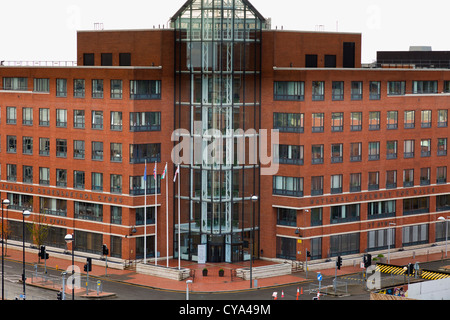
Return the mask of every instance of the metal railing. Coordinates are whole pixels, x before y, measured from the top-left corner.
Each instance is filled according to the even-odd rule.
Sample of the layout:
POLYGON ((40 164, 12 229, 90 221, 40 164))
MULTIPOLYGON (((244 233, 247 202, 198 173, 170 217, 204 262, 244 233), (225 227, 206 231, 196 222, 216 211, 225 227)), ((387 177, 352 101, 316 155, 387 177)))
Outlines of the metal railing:
POLYGON ((21 67, 73 67, 77 66, 77 62, 75 61, 0 61, 0 66, 21 67))

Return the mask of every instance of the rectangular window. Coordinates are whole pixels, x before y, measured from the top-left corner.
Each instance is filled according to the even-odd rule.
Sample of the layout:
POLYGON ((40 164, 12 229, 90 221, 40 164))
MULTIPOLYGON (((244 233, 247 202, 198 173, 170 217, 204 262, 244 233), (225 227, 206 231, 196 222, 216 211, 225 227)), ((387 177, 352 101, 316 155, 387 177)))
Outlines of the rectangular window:
POLYGON ((431 181, 430 176, 431 170, 432 169, 428 167, 426 168, 421 168, 420 171, 420 185, 429 185, 431 181))
POLYGON ((115 162, 122 162, 122 144, 120 143, 111 143, 110 146, 110 161, 115 162))
POLYGON ((65 109, 57 109, 56 112, 56 127, 63 128, 67 128, 67 110, 65 109))
POLYGON ((3 90, 25 91, 29 90, 28 89, 28 78, 18 77, 4 77, 3 80, 3 90))
POLYGON ((46 214, 59 216, 63 216, 63 217, 67 216, 67 201, 65 200, 46 198, 41 197, 39 198, 40 204, 39 203, 40 212, 46 214))
POLYGON ((83 110, 74 110, 73 114, 74 120, 74 125, 73 123, 74 128, 78 128, 83 129, 85 128, 85 111, 83 110))
POLYGON ((431 156, 431 139, 422 139, 421 142, 421 157, 427 157, 431 156))
POLYGON ((331 163, 339 163, 343 162, 343 144, 332 144, 331 147, 331 163))
POLYGON ((428 197, 423 197, 419 198, 414 198, 404 199, 403 202, 403 215, 420 214, 429 212, 429 203, 430 198, 428 197))
POLYGON ((386 159, 397 159, 397 141, 387 141, 386 146, 386 159))
POLYGON ((122 175, 112 174, 110 176, 110 192, 113 193, 122 193, 122 175))
POLYGON ((84 189, 85 187, 85 172, 83 171, 76 171, 75 169, 74 173, 74 177, 73 186, 75 189, 84 189))
POLYGON ((323 164, 324 160, 324 145, 312 145, 312 150, 311 154, 312 164, 323 164))
POLYGON ((56 185, 62 187, 67 187, 67 170, 65 169, 56 169, 56 185))
POLYGON ((33 154, 33 137, 23 137, 23 154, 27 154, 29 155, 33 154))
POLYGON ((429 128, 431 127, 432 119, 432 111, 430 110, 422 110, 421 113, 421 127, 424 128, 429 128))
POLYGON ((438 127, 447 127, 448 125, 448 110, 438 110, 438 127))
POLYGON ((113 64, 113 60, 112 53, 101 53, 101 66, 112 66, 113 64))
POLYGON ((99 130, 103 129, 103 111, 92 111, 92 129, 99 129, 99 130))
POLYGON ((369 172, 368 175, 368 190, 370 191, 379 189, 379 172, 369 172))
POLYGON ((7 153, 16 153, 17 151, 17 140, 16 136, 7 136, 7 153))
POLYGON ((67 79, 56 79, 56 96, 59 97, 67 97, 67 79))
POLYGON ((296 240, 291 238, 279 237, 277 235, 276 240, 276 257, 280 259, 284 259, 295 260, 297 251, 296 246, 296 240))
POLYGON ((362 160, 361 155, 361 144, 360 142, 358 143, 351 143, 350 146, 350 160, 351 162, 360 161, 362 160))
POLYGON ((50 185, 50 169, 48 168, 40 167, 39 170, 39 184, 42 185, 50 185))
POLYGON ((304 161, 303 155, 304 153, 303 146, 295 145, 275 145, 274 148, 274 153, 278 155, 278 159, 280 164, 291 164, 302 165, 304 161))
POLYGON ((412 93, 415 94, 434 94, 438 92, 438 81, 413 81, 412 88, 412 93))
POLYGON ((369 130, 380 130, 380 113, 379 111, 375 111, 373 112, 369 112, 369 130))
MULTIPOLYGON (((102 222, 103 220, 103 205, 99 204, 92 203, 78 202, 74 202, 74 214, 75 218, 93 221, 102 222)), ((79 239, 82 244, 87 244, 87 239, 90 239, 86 249, 96 246, 94 244, 98 243, 102 243, 100 239, 96 239, 91 235, 83 237, 79 234, 74 235, 79 239), (84 238, 84 241, 80 240, 84 238)))
POLYGON ((380 159, 380 142, 376 141, 377 142, 369 142, 368 147, 368 159, 369 161, 378 160, 380 159))
POLYGON ((92 141, 92 160, 103 160, 103 142, 92 141))
POLYGON ((361 173, 351 173, 350 176, 350 192, 357 192, 361 191, 361 173))
POLYGON ((277 208, 277 225, 292 226, 296 227, 297 225, 297 211, 293 209, 277 208))
POLYGON ((390 201, 385 201, 369 202, 368 205, 368 219, 377 219, 384 218, 395 217, 396 209, 396 200, 388 200, 390 201))
POLYGON ((123 84, 122 80, 111 80, 110 94, 110 98, 113 99, 122 99, 122 90, 123 84))
POLYGON ((130 112, 130 131, 134 132, 155 131, 161 131, 161 112, 130 112))
POLYGON ((324 113, 313 113, 312 116, 312 132, 324 132, 324 113))
POLYGON ((314 54, 306 54, 305 57, 305 67, 308 68, 317 68, 318 56, 314 54))
POLYGON ((403 187, 410 187, 414 186, 414 169, 404 169, 403 172, 403 187))
POLYGON ((362 112, 351 112, 350 127, 351 131, 361 131, 362 129, 362 112))
POLYGON ((420 225, 416 225, 403 227, 402 230, 402 245, 405 246, 411 246, 430 243, 429 242, 428 237, 428 224, 422 224, 420 225))
POLYGON ((49 156, 50 154, 50 139, 48 138, 39 138, 39 154, 43 156, 49 156))
POLYGON ((33 82, 34 86, 33 88, 33 92, 48 93, 49 93, 50 90, 49 85, 49 79, 39 79, 35 78, 33 82))
POLYGON ((7 181, 16 182, 17 180, 17 166, 14 164, 7 164, 7 181))
POLYGON ((397 129, 398 127, 398 112, 396 111, 388 111, 387 114, 387 129, 390 130, 397 129))
POLYGON ((110 206, 111 212, 111 223, 114 224, 118 224, 118 225, 122 224, 122 207, 114 206, 110 206))
POLYGON ((388 170, 390 171, 386 171, 386 189, 390 189, 397 188, 397 171, 395 170, 388 170))
POLYGON ((139 100, 160 99, 161 97, 161 80, 130 80, 130 99, 135 100, 139 100))
POLYGON ((351 100, 362 100, 363 94, 363 83, 360 81, 352 81, 351 84, 351 100))
POLYGON ((327 68, 336 68, 336 55, 325 55, 324 60, 324 67, 327 68))
POLYGON ((323 176, 314 176, 312 177, 311 178, 311 196, 323 195, 323 176))
POLYGON ((40 108, 39 111, 39 125, 42 126, 48 127, 50 124, 50 115, 49 108, 40 108))
POLYGON ((332 175, 331 178, 330 189, 330 193, 333 194, 342 193, 342 175, 338 174, 340 175, 332 175))
POLYGON ((74 97, 77 98, 84 98, 85 96, 85 80, 83 79, 75 79, 73 80, 74 90, 74 97))
POLYGON ((304 130, 304 114, 296 113, 274 113, 274 129, 277 129, 281 132, 293 132, 302 133, 304 130))
POLYGON ((446 156, 447 154, 447 138, 438 138, 437 145, 437 155, 440 156, 446 156))
POLYGON ((103 173, 93 172, 92 171, 91 176, 92 190, 98 191, 102 191, 103 189, 103 173))
POLYGON ((360 205, 358 204, 354 204, 352 205, 348 205, 334 206, 330 207, 330 223, 333 224, 349 222, 355 221, 359 221, 360 219, 360 205))
POLYGON ((324 100, 325 88, 325 82, 323 81, 313 81, 312 84, 312 100, 315 101, 322 101, 324 100))
POLYGON ((84 159, 85 157, 85 142, 81 140, 74 140, 73 144, 74 148, 74 159, 84 159))
POLYGON ((341 132, 343 131, 344 119, 344 114, 341 112, 337 113, 332 113, 331 118, 331 131, 334 132, 341 132))
POLYGON ((31 166, 23 166, 23 183, 28 183, 32 184, 33 182, 33 167, 31 166))
POLYGON ((119 66, 131 66, 131 53, 119 53, 119 66))
POLYGON ((404 158, 413 158, 414 156, 414 147, 415 141, 413 140, 405 140, 404 143, 404 158))
POLYGON ((83 65, 86 66, 94 66, 95 64, 95 57, 94 53, 83 53, 83 65))
POLYGON ((160 193, 160 186, 161 182, 160 175, 157 175, 157 178, 155 182, 155 180, 152 173, 152 175, 147 175, 147 179, 145 180, 144 181, 144 176, 130 176, 130 195, 144 195, 145 193, 145 186, 147 189, 147 194, 154 194, 155 192, 155 184, 156 186, 156 193, 160 193))
POLYGON ((303 197, 303 178, 293 177, 273 176, 273 194, 276 195, 292 196, 299 197, 303 197))
POLYGON ((340 101, 344 100, 344 82, 342 81, 333 81, 332 84, 332 100, 335 101, 340 101))
POLYGON ((388 91, 387 94, 390 95, 404 95, 405 93, 406 82, 404 81, 389 81, 388 84, 388 88, 387 86, 388 91))
POLYGON ((67 140, 65 139, 57 139, 56 142, 56 156, 59 157, 66 158, 67 156, 67 140))
POLYGON ((17 120, 17 114, 16 107, 7 107, 6 109, 7 113, 6 118, 7 116, 6 123, 9 124, 16 124, 17 120))
POLYGON ((437 171, 436 169, 437 175, 436 174, 437 179, 437 184, 442 184, 447 182, 447 167, 445 166, 441 166, 443 167, 437 167, 437 171))
POLYGON ((156 162, 160 162, 161 156, 161 143, 156 143, 154 144, 130 144, 130 163, 136 164, 141 163, 145 163, 145 159, 149 163, 156 162))
POLYGON ((121 131, 122 129, 122 112, 113 111, 112 110, 110 114, 111 116, 110 130, 115 131, 121 131))
POLYGON ((369 85, 370 96, 369 99, 372 100, 380 100, 381 96, 381 82, 377 81, 371 81, 369 85))
POLYGON ((413 110, 409 110, 404 112, 404 128, 407 129, 411 129, 415 127, 415 111, 413 110))
POLYGON ((33 125, 33 108, 25 107, 23 108, 22 109, 22 124, 25 125, 33 125))
POLYGON ((283 101, 304 101, 304 82, 296 81, 275 81, 274 84, 274 100, 283 101))
POLYGON ((101 99, 103 98, 103 80, 99 79, 93 79, 92 82, 92 98, 101 99))

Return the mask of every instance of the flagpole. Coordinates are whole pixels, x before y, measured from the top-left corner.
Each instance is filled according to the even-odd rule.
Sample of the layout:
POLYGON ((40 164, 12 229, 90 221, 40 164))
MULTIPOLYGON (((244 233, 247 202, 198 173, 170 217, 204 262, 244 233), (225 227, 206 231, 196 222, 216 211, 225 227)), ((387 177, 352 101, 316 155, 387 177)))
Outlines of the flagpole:
POLYGON ((155 265, 157 265, 157 184, 156 165, 156 160, 155 162, 154 174, 155 188, 155 265))
POLYGON ((146 176, 147 172, 147 163, 145 158, 145 162, 144 181, 144 264, 146 264, 146 236, 147 228, 146 224, 147 220, 146 203, 146 190, 147 180, 146 176))
POLYGON ((166 163, 164 175, 166 182, 166 224, 166 263, 168 268, 169 266, 169 237, 168 232, 169 234, 168 219, 168 180, 166 175, 167 173, 167 163, 166 163))
POLYGON ((180 180, 181 174, 180 170, 180 166, 178 163, 178 268, 180 271, 181 267, 181 253, 180 234, 181 230, 180 226, 181 222, 180 217, 180 200, 181 196, 180 191, 180 180))

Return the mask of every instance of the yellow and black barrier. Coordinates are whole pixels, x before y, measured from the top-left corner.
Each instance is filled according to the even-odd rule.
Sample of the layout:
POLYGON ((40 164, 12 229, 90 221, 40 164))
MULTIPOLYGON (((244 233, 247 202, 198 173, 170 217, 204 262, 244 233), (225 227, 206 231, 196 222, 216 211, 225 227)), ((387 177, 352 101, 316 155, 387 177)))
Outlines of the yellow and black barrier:
POLYGON ((401 275, 405 274, 407 270, 404 269, 404 266, 399 266, 387 264, 379 263, 377 263, 376 266, 376 271, 378 272, 390 274, 401 275))
POLYGON ((427 270, 426 270, 425 269, 421 271, 421 276, 423 279, 432 280, 438 280, 448 278, 450 278, 450 274, 446 273, 427 270))

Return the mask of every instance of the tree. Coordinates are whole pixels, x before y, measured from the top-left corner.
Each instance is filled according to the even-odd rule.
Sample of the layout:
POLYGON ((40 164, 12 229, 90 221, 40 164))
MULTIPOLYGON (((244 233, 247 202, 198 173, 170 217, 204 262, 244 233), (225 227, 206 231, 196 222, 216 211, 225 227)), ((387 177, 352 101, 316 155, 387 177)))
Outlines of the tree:
MULTIPOLYGON (((48 236, 50 229, 52 225, 45 223, 46 219, 45 214, 45 206, 46 200, 42 200, 44 201, 44 206, 40 210, 40 214, 34 216, 34 220, 31 223, 27 224, 27 228, 31 235, 32 243, 36 245, 39 249, 43 245, 48 236)), ((40 264, 40 256, 38 262, 40 264)))

